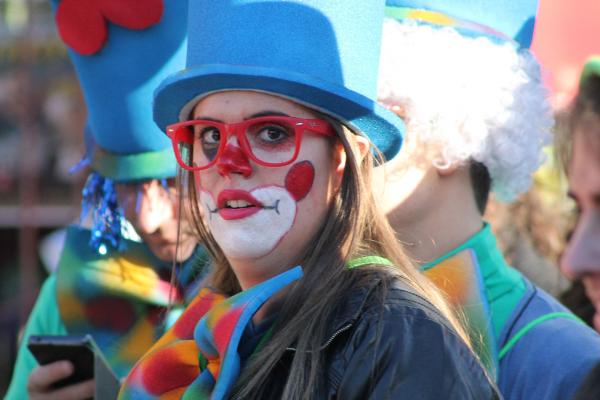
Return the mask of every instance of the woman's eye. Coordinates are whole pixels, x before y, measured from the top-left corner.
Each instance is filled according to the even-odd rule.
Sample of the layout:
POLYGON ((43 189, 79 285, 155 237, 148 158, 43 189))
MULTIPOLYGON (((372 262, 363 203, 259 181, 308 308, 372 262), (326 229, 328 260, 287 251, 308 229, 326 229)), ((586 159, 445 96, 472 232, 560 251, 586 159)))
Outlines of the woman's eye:
POLYGON ((218 129, 214 128, 204 128, 200 133, 200 137, 203 144, 208 145, 214 145, 219 143, 220 141, 220 133, 218 129))
POLYGON ((289 136, 286 130, 283 128, 275 126, 268 126, 270 127, 265 127, 260 130, 258 134, 258 138, 265 142, 278 142, 284 140, 289 136))

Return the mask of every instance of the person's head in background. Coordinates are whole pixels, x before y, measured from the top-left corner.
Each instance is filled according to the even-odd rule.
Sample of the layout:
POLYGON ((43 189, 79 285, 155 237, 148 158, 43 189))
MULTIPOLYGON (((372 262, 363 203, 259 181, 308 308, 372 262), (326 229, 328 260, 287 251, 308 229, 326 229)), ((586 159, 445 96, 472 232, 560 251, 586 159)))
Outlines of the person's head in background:
POLYGON ((107 245, 119 250, 126 250, 122 245, 124 238, 144 242, 155 256, 163 262, 183 262, 191 256, 197 244, 186 218, 178 214, 185 198, 179 195, 176 185, 176 161, 169 153, 170 147, 162 151, 122 155, 111 153, 101 148, 94 142, 89 127, 86 132, 87 153, 82 163, 89 163, 92 170, 83 191, 82 213, 81 217, 83 225, 89 227, 93 233, 89 244, 101 253, 107 253, 107 245), (106 167, 117 164, 116 168, 106 167))
POLYGON ((179 195, 176 185, 176 162, 170 153, 170 145, 161 151, 136 153, 125 155, 115 154, 100 147, 96 142, 88 122, 86 129, 86 154, 76 169, 89 164, 91 171, 83 191, 81 217, 82 225, 92 230, 90 245, 101 253, 106 253, 109 246, 118 250, 125 250, 122 239, 130 239, 144 242, 158 259, 165 262, 184 261, 190 257, 198 242, 193 237, 187 219, 178 213, 184 197, 179 195))
POLYGON ((184 261, 190 257, 197 243, 192 235, 186 217, 179 217, 179 194, 174 177, 167 179, 152 179, 133 182, 121 182, 116 184, 117 201, 123 211, 123 215, 135 231, 156 257, 165 262, 175 261, 180 262, 184 261))
POLYGON ((558 131, 556 142, 559 158, 566 172, 568 180, 569 195, 577 205, 577 222, 561 260, 561 271, 570 278, 582 280, 587 296, 595 308, 594 325, 596 329, 600 330, 600 263, 600 56, 594 56, 586 63, 581 77, 579 90, 558 131))
POLYGON ((543 161, 542 146, 549 141, 553 120, 545 89, 541 82, 539 66, 528 50, 519 49, 513 41, 500 42, 484 37, 467 37, 450 28, 440 28, 409 21, 399 22, 388 18, 384 25, 379 96, 379 100, 404 118, 407 125, 405 143, 399 155, 387 164, 380 182, 384 209, 399 239, 406 244, 407 251, 420 263, 428 263, 456 247, 483 228, 482 219, 491 190, 501 200, 510 201, 530 186, 532 174, 543 161))

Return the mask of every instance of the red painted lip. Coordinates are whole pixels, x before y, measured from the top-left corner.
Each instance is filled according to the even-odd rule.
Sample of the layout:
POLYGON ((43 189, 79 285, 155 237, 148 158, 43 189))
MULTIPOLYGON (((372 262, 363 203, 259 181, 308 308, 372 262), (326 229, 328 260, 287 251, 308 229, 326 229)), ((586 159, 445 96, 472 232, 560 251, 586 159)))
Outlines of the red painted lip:
POLYGON ((259 201, 247 191, 226 189, 219 193, 217 200, 218 214, 225 220, 231 220, 242 219, 254 214, 263 209, 263 204, 259 201), (226 203, 232 200, 243 200, 253 205, 250 207, 236 209, 226 208, 226 203))

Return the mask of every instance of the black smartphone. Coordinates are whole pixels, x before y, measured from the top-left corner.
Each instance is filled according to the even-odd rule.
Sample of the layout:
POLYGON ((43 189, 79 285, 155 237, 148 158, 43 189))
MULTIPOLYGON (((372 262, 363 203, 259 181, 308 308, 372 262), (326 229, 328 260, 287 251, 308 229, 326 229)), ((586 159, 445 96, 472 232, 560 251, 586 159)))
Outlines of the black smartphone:
POLYGON ((80 336, 61 336, 31 335, 28 342, 28 347, 30 351, 41 365, 46 365, 50 363, 62 360, 68 360, 73 364, 74 368, 73 374, 55 383, 51 386, 55 389, 81 382, 90 379, 94 378, 94 357, 95 345, 90 335, 80 336))

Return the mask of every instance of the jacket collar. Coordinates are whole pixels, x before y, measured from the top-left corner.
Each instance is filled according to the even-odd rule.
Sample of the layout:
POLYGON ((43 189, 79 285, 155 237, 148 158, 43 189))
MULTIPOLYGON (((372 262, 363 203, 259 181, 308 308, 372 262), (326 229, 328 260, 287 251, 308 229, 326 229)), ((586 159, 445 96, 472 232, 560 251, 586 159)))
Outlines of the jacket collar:
MULTIPOLYGON (((326 349, 335 339, 339 335, 352 327, 360 317, 364 310, 370 295, 381 282, 381 279, 370 279, 367 284, 351 289, 348 294, 343 305, 334 317, 332 324, 329 324, 329 328, 325 337, 326 339, 321 346, 321 350, 326 349)), ((296 351, 296 347, 288 347, 287 351, 296 351)))
POLYGON ((327 333, 326 337, 329 339, 323 345, 328 345, 338 334, 348 329, 359 319, 365 308, 367 301, 377 286, 381 283, 381 279, 371 279, 366 284, 355 287, 350 290, 342 306, 335 316, 332 324, 330 324, 331 329, 327 333))

